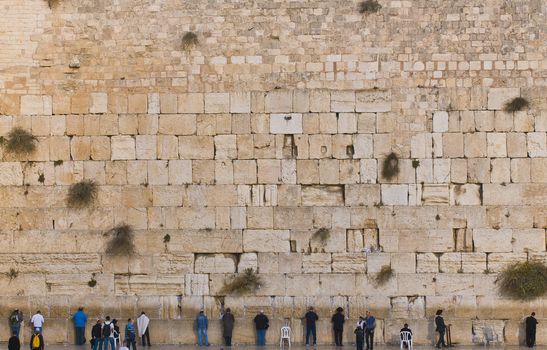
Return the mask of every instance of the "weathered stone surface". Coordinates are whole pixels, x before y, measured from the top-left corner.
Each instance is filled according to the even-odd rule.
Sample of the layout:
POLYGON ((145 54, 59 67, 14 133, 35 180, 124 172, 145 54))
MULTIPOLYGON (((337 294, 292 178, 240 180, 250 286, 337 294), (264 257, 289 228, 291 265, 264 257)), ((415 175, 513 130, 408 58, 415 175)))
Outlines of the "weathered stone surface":
POLYGON ((355 108, 356 112, 387 112, 391 111, 391 95, 389 91, 379 91, 373 90, 371 91, 363 91, 355 93, 356 103, 355 108))
POLYGON ((302 205, 307 206, 328 206, 343 205, 344 203, 343 197, 344 189, 342 186, 302 186, 302 205))
POLYGON ((273 134, 298 134, 302 133, 302 114, 296 113, 292 113, 288 114, 270 114, 270 132, 273 134))
POLYGON ((287 230, 244 230, 243 237, 243 249, 247 252, 290 252, 289 231, 287 230))

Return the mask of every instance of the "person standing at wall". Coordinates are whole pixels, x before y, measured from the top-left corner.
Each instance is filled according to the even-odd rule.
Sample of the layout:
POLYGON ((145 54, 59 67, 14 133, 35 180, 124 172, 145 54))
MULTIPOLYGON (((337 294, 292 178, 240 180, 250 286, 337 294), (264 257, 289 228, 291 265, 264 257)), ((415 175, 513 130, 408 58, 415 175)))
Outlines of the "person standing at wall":
POLYGON ((20 333, 21 324, 23 320, 23 316, 22 312, 18 309, 15 309, 11 314, 9 318, 10 328, 11 328, 11 332, 16 334, 18 338, 20 333))
POLYGON ((30 349, 33 350, 44 350, 44 340, 42 335, 38 329, 39 328, 35 328, 30 340, 30 349))
POLYGON ((225 341, 225 345, 227 346, 231 346, 232 337, 235 320, 230 308, 227 308, 221 319, 223 327, 223 334, 225 341))
POLYGON ((131 350, 136 350, 136 337, 135 326, 131 318, 127 319, 127 324, 125 328, 125 343, 127 347, 131 350))
POLYGON ((313 346, 315 349, 317 340, 316 324, 316 321, 318 321, 318 315, 314 312, 314 307, 310 306, 307 313, 306 313, 304 317, 306 321, 306 339, 305 341, 307 349, 309 346, 309 340, 310 334, 313 338, 313 346))
POLYGON ((72 316, 72 319, 74 323, 76 339, 75 340, 76 345, 83 345, 85 342, 85 328, 87 321, 87 315, 83 312, 83 307, 79 307, 77 312, 72 316))
POLYGON ((376 320, 374 316, 369 312, 371 311, 366 311, 365 324, 365 331, 366 349, 371 350, 373 350, 374 342, 374 334, 376 326, 376 320))
POLYGON ((111 350, 115 350, 116 349, 115 345, 114 330, 114 326, 110 319, 110 316, 106 316, 105 321, 102 328, 101 339, 102 337, 103 350, 108 350, 109 345, 110 343, 111 350))
POLYGON ((34 330, 38 330, 38 331, 41 335, 43 330, 43 325, 45 322, 44 318, 42 315, 40 310, 38 310, 32 317, 30 321, 34 329, 34 330))
POLYGON ((336 313, 332 316, 331 321, 333 325, 335 344, 337 346, 343 346, 342 344, 343 332, 343 326, 345 321, 345 317, 343 313, 343 308, 339 307, 336 309, 336 313))
POLYGON ((265 315, 263 310, 259 310, 261 311, 255 316, 254 321, 256 330, 257 338, 257 345, 260 346, 265 346, 266 342, 266 332, 269 327, 269 320, 267 316, 265 315))
POLYGON ((526 333, 526 343, 527 347, 531 348, 534 347, 536 339, 536 330, 538 322, 535 317, 535 312, 532 312, 530 316, 529 316, 525 319, 526 333))
POLYGON ((99 319, 93 327, 92 326, 91 333, 91 338, 90 342, 92 346, 92 350, 102 350, 102 321, 99 319))
POLYGON ((359 326, 358 325, 354 331, 354 333, 356 337, 356 350, 363 350, 364 338, 364 329, 361 327, 359 326))
POLYGON ((11 337, 9 338, 8 345, 8 350, 20 350, 20 340, 18 336, 19 335, 15 333, 17 332, 13 332, 11 337))
POLYGON ((141 337, 142 341, 142 345, 143 347, 147 345, 151 346, 150 340, 149 325, 150 320, 146 315, 144 311, 142 311, 140 316, 137 319, 137 325, 140 338, 141 337), (145 341, 145 337, 146 339, 146 344, 145 341))
POLYGON ((438 348, 447 346, 444 339, 445 334, 446 330, 446 326, 444 320, 442 316, 442 310, 440 309, 436 311, 435 322, 436 330, 439 334, 439 338, 437 344, 436 342, 436 347, 438 348))
POLYGON ((196 323, 198 335, 198 342, 199 346, 209 346, 207 331, 208 329, 208 319, 206 315, 204 314, 204 310, 200 310, 200 311, 196 319, 196 323))

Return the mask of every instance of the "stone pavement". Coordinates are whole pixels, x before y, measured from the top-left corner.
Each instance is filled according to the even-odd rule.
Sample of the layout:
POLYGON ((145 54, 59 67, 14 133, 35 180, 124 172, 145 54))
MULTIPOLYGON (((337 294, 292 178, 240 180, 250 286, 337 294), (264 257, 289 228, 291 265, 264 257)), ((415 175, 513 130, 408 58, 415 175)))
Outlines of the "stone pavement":
MULTIPOLYGON (((501 345, 485 347, 481 345, 476 345, 474 346, 455 346, 454 349, 477 350, 492 349, 525 350, 529 348, 522 346, 507 346, 501 345)), ((164 350, 189 350, 198 349, 198 346, 186 345, 158 345, 150 347, 141 347, 137 344, 137 349, 164 350)), ((66 344, 56 344, 47 346, 47 350, 88 350, 89 346, 78 346, 66 344)), ((261 347, 245 345, 236 345, 231 348, 237 349, 254 350, 272 350, 277 349, 280 347, 272 344, 265 347, 261 347)), ((330 345, 319 345, 316 350, 353 350, 357 348, 352 344, 350 345, 346 345, 340 348, 330 345)), ((394 350, 399 349, 399 345, 378 345, 374 347, 377 350, 394 350)), ((418 345, 413 347, 416 350, 434 350, 434 346, 422 345, 418 345)), ((209 347, 204 347, 201 349, 214 350, 224 349, 227 347, 216 345, 212 345, 209 347)), ((294 350, 306 350, 305 346, 301 345, 295 345, 290 348, 294 350)), ((536 350, 547 349, 547 346, 541 346, 534 348, 536 350)))

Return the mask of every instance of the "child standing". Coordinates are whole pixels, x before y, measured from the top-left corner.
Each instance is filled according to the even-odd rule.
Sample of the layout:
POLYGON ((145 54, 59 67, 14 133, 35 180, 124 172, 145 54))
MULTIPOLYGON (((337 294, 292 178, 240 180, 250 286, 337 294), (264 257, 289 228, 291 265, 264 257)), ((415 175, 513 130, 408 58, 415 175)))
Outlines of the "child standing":
POLYGON ((364 329, 358 326, 357 326, 354 332, 356 336, 356 350, 363 350, 364 340, 364 329))

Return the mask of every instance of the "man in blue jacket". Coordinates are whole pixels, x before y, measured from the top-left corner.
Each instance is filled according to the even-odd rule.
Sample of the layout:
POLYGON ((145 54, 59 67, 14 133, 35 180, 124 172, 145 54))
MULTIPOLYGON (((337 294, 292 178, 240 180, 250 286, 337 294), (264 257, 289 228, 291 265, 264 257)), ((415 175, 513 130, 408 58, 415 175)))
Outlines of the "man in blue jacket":
POLYGON ((196 320, 198 336, 198 342, 199 346, 209 346, 208 338, 207 334, 208 324, 208 319, 203 310, 200 310, 196 320))
POLYGON ((83 312, 83 307, 79 307, 77 312, 71 317, 74 322, 76 337, 76 345, 83 345, 85 342, 85 328, 87 321, 87 315, 83 312))

